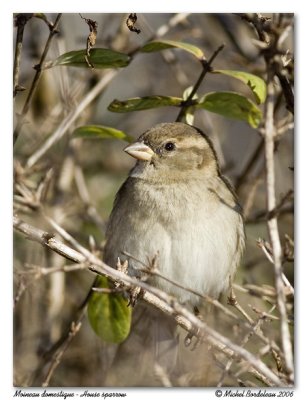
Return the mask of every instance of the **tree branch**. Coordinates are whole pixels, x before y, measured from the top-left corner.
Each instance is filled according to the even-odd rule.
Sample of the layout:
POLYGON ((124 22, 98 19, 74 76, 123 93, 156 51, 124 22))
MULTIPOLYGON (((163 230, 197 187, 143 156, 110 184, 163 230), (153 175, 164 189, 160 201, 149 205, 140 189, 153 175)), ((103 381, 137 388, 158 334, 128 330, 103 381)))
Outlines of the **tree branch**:
MULTIPOLYGON (((276 215, 267 221, 267 223, 272 247, 273 258, 275 270, 275 284, 277 295, 277 304, 280 316, 280 329, 283 352, 287 371, 291 380, 294 380, 294 372, 291 339, 287 319, 286 300, 282 275, 282 249, 279 235, 277 219, 276 215)), ((265 134, 264 138, 265 142, 265 154, 266 176, 267 206, 268 213, 272 213, 276 206, 275 179, 274 154, 274 137, 275 133, 274 120, 274 85, 273 80, 274 76, 271 70, 269 68, 268 75, 268 95, 265 107, 265 134)))
POLYGON ((14 131, 13 139, 14 145, 18 137, 21 129, 25 121, 26 114, 28 113, 34 93, 38 85, 39 81, 42 71, 42 67, 50 47, 51 42, 55 34, 59 32, 57 30, 59 23, 60 19, 63 14, 59 13, 56 18, 55 22, 51 28, 50 26, 50 32, 42 55, 39 64, 35 65, 36 72, 34 77, 27 97, 25 103, 18 121, 14 131))
POLYGON ((82 316, 82 318, 77 324, 72 322, 67 339, 63 345, 58 352, 54 355, 53 359, 43 383, 42 382, 42 387, 48 387, 50 382, 50 380, 56 369, 60 363, 65 352, 69 346, 74 337, 75 337, 81 328, 82 324, 82 320, 85 314, 85 310, 82 316))
POLYGON ((286 384, 259 359, 245 349, 237 345, 227 338, 208 326, 204 321, 199 320, 196 316, 181 305, 172 297, 162 291, 134 278, 127 275, 109 266, 87 250, 78 244, 78 251, 73 250, 56 239, 51 235, 24 222, 15 216, 14 219, 14 227, 28 238, 37 242, 47 247, 61 255, 78 263, 87 261, 89 264, 89 269, 97 274, 106 276, 110 279, 123 285, 128 289, 134 287, 142 287, 145 291, 143 295, 143 300, 154 306, 168 315, 173 317, 179 325, 189 332, 207 341, 214 347, 225 354, 229 357, 237 356, 245 360, 248 366, 247 369, 252 374, 255 369, 258 374, 262 374, 274 386, 286 386, 286 384))
POLYGON ((184 101, 180 111, 176 120, 176 122, 180 122, 184 116, 186 111, 190 105, 191 102, 193 98, 200 86, 207 73, 211 71, 212 69, 211 65, 218 54, 222 51, 225 46, 225 44, 221 44, 215 51, 209 60, 210 61, 204 60, 206 59, 201 60, 202 66, 202 71, 200 75, 191 92, 186 100, 184 101))
POLYGON ((30 240, 37 242, 46 247, 52 250, 71 261, 78 263, 84 263, 87 259, 79 253, 64 244, 56 239, 55 239, 54 235, 47 232, 34 227, 22 221, 15 215, 13 218, 13 224, 14 228, 25 236, 30 240))
POLYGON ((15 21, 15 25, 17 28, 16 40, 15 49, 14 61, 13 74, 13 97, 15 97, 18 92, 23 90, 25 89, 20 86, 19 85, 19 76, 20 68, 21 54, 23 42, 23 35, 25 26, 29 19, 32 18, 32 14, 26 14, 22 13, 17 15, 15 21))

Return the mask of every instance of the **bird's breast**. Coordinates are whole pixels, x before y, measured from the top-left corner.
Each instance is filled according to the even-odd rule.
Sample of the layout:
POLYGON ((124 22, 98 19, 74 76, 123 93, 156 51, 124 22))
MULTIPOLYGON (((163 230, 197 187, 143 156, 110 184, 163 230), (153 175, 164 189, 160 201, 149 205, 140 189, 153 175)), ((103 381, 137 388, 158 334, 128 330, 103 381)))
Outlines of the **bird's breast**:
POLYGON ((115 213, 112 217, 113 235, 111 241, 113 245, 107 245, 107 253, 112 252, 113 261, 115 253, 122 259, 128 258, 123 254, 128 253, 134 257, 129 259, 130 272, 137 275, 137 270, 144 267, 140 262, 148 265, 154 261, 161 274, 174 282, 174 285, 159 277, 152 278, 148 280, 168 293, 177 296, 181 301, 196 303, 199 299, 189 292, 177 287, 175 283, 198 292, 216 297, 223 291, 227 282, 236 248, 239 219, 238 214, 221 202, 216 201, 213 194, 204 187, 198 185, 191 189, 191 185, 173 185, 158 185, 154 187, 142 184, 140 188, 136 188, 131 195, 129 206, 125 214, 125 218, 119 221, 115 213))

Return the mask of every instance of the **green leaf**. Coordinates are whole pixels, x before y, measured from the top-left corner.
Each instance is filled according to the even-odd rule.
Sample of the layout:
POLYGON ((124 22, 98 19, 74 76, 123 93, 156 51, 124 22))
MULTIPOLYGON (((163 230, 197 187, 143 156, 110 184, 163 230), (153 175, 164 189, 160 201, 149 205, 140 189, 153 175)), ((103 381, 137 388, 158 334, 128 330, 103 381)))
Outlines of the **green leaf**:
MULTIPOLYGON (((130 332, 131 322, 131 316, 132 312, 130 307, 127 306, 127 300, 123 298, 121 294, 117 293, 101 293, 93 291, 88 304, 88 317, 91 326, 97 335, 104 341, 114 343, 119 343, 125 340, 130 332)), ((104 288, 109 288, 108 279, 100 275, 95 284, 95 287, 104 288)))
POLYGON ((182 98, 173 97, 165 96, 149 96, 145 97, 141 97, 133 98, 123 101, 115 100, 108 106, 108 110, 114 112, 123 113, 127 112, 143 110, 155 108, 166 106, 180 106, 183 100, 182 98))
POLYGON ((227 75, 237 79, 245 83, 252 91, 255 97, 258 104, 264 103, 266 96, 267 92, 266 85, 265 81, 261 78, 255 75, 241 71, 227 70, 214 70, 213 73, 217 73, 227 75))
MULTIPOLYGON (((193 86, 189 86, 191 87, 186 88, 183 93, 183 100, 186 101, 189 97, 194 87, 193 86)), ((192 100, 194 100, 198 99, 198 97, 197 93, 195 93, 192 98, 192 100)))
POLYGON ((124 132, 111 127, 99 125, 84 125, 86 126, 81 126, 76 129, 73 134, 74 137, 90 139, 118 139, 126 141, 130 143, 134 141, 134 138, 128 135, 124 132))
POLYGON ((41 19, 46 22, 48 22, 48 20, 45 14, 43 13, 34 13, 33 16, 37 18, 41 19))
MULTIPOLYGON (((110 68, 126 67, 130 62, 130 57, 126 54, 117 52, 109 49, 100 48, 96 48, 91 50, 90 54, 89 61, 94 67, 99 69, 110 68)), ((82 49, 83 50, 72 51, 65 53, 60 56, 52 63, 52 67, 55 66, 73 66, 77 67, 90 68, 85 58, 86 50, 82 49)))
POLYGON ((257 128, 260 122, 262 117, 262 113, 255 103, 254 103, 249 99, 242 95, 234 92, 213 92, 205 95, 200 101, 198 106, 212 112, 231 118, 245 121, 249 123, 253 128, 257 128))
POLYGON ((147 53, 151 52, 155 52, 167 49, 174 48, 181 49, 194 55, 197 59, 201 60, 205 58, 203 51, 199 48, 191 44, 177 41, 165 40, 156 40, 148 43, 140 49, 141 52, 145 52, 147 53))
POLYGON ((194 123, 194 117, 195 107, 189 107, 186 111, 184 118, 185 116, 185 122, 189 125, 193 125, 194 123))
MULTIPOLYGON (((191 106, 186 109, 183 118, 184 116, 184 120, 187 124, 192 125, 194 124, 194 120, 195 106, 191 106)), ((184 101, 187 101, 193 89, 193 86, 189 86, 191 87, 186 88, 183 93, 183 97, 182 95, 184 101)), ((192 100, 197 100, 198 98, 198 97, 197 93, 195 93, 192 98, 192 100)))

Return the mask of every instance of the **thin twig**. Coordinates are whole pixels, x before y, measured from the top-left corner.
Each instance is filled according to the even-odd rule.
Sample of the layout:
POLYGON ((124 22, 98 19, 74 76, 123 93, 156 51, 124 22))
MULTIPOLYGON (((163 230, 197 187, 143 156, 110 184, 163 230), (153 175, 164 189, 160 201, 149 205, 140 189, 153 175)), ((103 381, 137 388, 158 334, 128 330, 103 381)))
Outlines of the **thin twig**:
MULTIPOLYGON (((162 52, 158 53, 160 57, 164 60, 173 71, 175 77, 182 90, 188 86, 189 80, 185 72, 181 67, 178 57, 177 58, 176 53, 171 50, 166 49, 162 52)), ((149 22, 146 18, 144 14, 141 15, 142 21, 142 25, 149 31, 151 38, 158 38, 155 31, 151 26, 149 22)), ((186 19, 189 14, 184 14, 184 19, 186 19)))
POLYGON ((284 208, 284 205, 291 200, 293 200, 293 195, 294 193, 292 189, 291 189, 286 192, 286 194, 282 196, 279 202, 275 207, 274 209, 269 212, 266 210, 260 211, 256 213, 249 220, 254 222, 258 220, 259 221, 266 221, 274 217, 278 217, 284 208))
MULTIPOLYGON (((242 347, 246 345, 253 335, 254 334, 259 330, 262 324, 265 320, 265 316, 260 316, 256 322, 254 322, 253 330, 247 333, 241 341, 240 345, 242 346, 242 347)), ((217 385, 217 387, 221 387, 225 378, 226 374, 228 374, 229 371, 234 361, 233 357, 229 359, 223 371, 220 379, 217 385)), ((265 383, 269 383, 266 380, 265 383)), ((238 375, 235 376, 238 377, 238 375)))
POLYGON ((261 140, 255 149, 244 169, 240 175, 237 179, 235 186, 236 192, 238 192, 256 163, 261 155, 263 154, 264 142, 263 138, 261 140))
POLYGON ((44 277, 54 273, 61 272, 73 272, 79 270, 88 269, 88 264, 77 264, 58 266, 48 268, 37 266, 35 266, 28 270, 24 270, 18 273, 21 277, 18 288, 17 293, 14 299, 13 307, 15 308, 24 292, 38 280, 44 277), (25 275, 32 275, 32 279, 25 283, 24 280, 25 275))
POLYGON ((77 107, 70 112, 62 121, 58 127, 55 131, 44 143, 28 160, 26 166, 30 168, 48 151, 50 147, 58 141, 67 131, 80 114, 101 92, 109 83, 118 72, 111 70, 102 78, 82 100, 77 106, 77 107))
POLYGON ((234 291, 233 289, 232 282, 230 285, 230 293, 228 297, 228 304, 229 304, 235 308, 251 325, 254 325, 254 321, 246 312, 243 308, 238 302, 234 291))
POLYGON ((84 256, 63 243, 55 239, 54 235, 34 227, 22 221, 15 215, 13 219, 14 229, 15 229, 24 235, 29 239, 39 243, 44 246, 45 246, 66 258, 74 262, 79 263, 83 263, 87 260, 84 256))
MULTIPOLYGON (((279 321, 280 319, 280 318, 276 316, 271 314, 272 311, 270 309, 269 313, 265 312, 261 310, 260 310, 254 306, 251 306, 250 304, 251 309, 257 314, 267 318, 273 320, 279 321)), ((291 324, 291 322, 292 321, 288 320, 288 323, 291 324)), ((276 306, 273 307, 276 308, 276 306)))
POLYGON ((262 175, 262 171, 261 171, 252 183, 251 187, 248 192, 243 207, 243 213, 245 221, 249 215, 250 212, 254 204, 255 199, 257 192, 258 189, 263 180, 263 178, 259 175, 262 175))
POLYGON ((165 36, 165 34, 169 32, 169 30, 175 27, 179 24, 186 20, 186 18, 192 13, 178 13, 171 17, 170 20, 165 24, 164 24, 158 28, 156 32, 155 37, 160 37, 165 36))
POLYGON ((162 386, 165 387, 173 387, 170 378, 167 373, 165 369, 161 365, 156 362, 154 365, 154 373, 156 377, 160 381, 162 386))
POLYGON ((53 344, 51 348, 43 355, 40 365, 38 367, 35 376, 43 369, 47 362, 51 361, 48 371, 44 380, 43 386, 48 386, 51 378, 62 359, 64 354, 68 348, 73 338, 78 333, 81 328, 82 322, 84 317, 85 317, 88 301, 90 298, 92 291, 92 284, 91 288, 88 292, 86 297, 77 311, 74 318, 70 323, 68 328, 64 334, 60 338, 57 342, 53 344))
POLYGON ((19 84, 20 63, 21 59, 21 54, 23 42, 23 38, 24 30, 26 24, 33 14, 19 14, 16 16, 15 23, 16 27, 17 25, 16 43, 15 48, 14 65, 13 70, 13 97, 15 97, 18 92, 22 90, 24 90, 24 88, 20 87, 19 84))
POLYGON ((260 40, 261 41, 265 43, 267 42, 266 26, 268 19, 264 17, 263 18, 260 14, 252 13, 235 13, 233 14, 238 16, 243 20, 245 20, 253 26, 257 33, 260 40))
POLYGON ((294 95, 292 86, 289 81, 288 77, 281 73, 282 72, 277 72, 276 74, 278 78, 283 91, 284 96, 286 101, 286 107, 294 116, 294 95))
MULTIPOLYGON (((257 241, 258 248, 259 247, 260 247, 266 256, 270 263, 274 264, 274 261, 272 249, 270 245, 266 241, 261 238, 260 237, 257 241)), ((294 289, 288 279, 282 271, 281 278, 282 276, 282 280, 285 286, 292 295, 294 295, 294 289)))
POLYGON ((244 286, 240 286, 240 285, 234 283, 233 285, 235 289, 243 293, 249 294, 253 296, 260 297, 264 298, 264 297, 268 298, 269 297, 273 299, 276 297, 276 292, 275 288, 267 285, 261 286, 259 286, 251 284, 245 284, 244 286))
MULTIPOLYGON (((287 108, 294 116, 294 96, 293 89, 288 77, 285 73, 286 72, 281 70, 276 72, 276 74, 280 82, 283 92, 286 103, 287 108)), ((286 26, 284 30, 279 36, 276 47, 281 50, 282 44, 288 36, 290 32, 293 28, 291 23, 287 25, 286 26)), ((291 58, 287 59, 287 52, 283 58, 288 60, 282 64, 285 68, 287 65, 291 60, 291 58)))
POLYGON ((56 369, 59 365, 65 353, 74 337, 75 337, 81 328, 82 324, 82 321, 85 315, 86 307, 84 307, 80 316, 77 322, 73 321, 71 324, 67 337, 65 341, 58 351, 54 354, 53 358, 45 378, 42 384, 42 387, 48 387, 50 383, 50 381, 56 369))
POLYGON ((255 29, 260 40, 260 44, 264 44, 264 54, 267 64, 274 68, 274 72, 279 79, 288 110, 294 115, 294 97, 293 90, 288 78, 289 72, 284 68, 284 64, 281 59, 285 56, 281 48, 283 42, 288 35, 292 27, 292 20, 291 23, 286 22, 283 32, 273 26, 269 18, 261 16, 260 14, 255 13, 253 14, 237 14, 243 19, 252 24, 255 29))
POLYGON ((214 52, 209 60, 203 59, 201 60, 202 66, 203 67, 200 75, 187 99, 184 101, 180 111, 176 120, 176 122, 180 122, 184 116, 186 111, 189 107, 193 98, 200 86, 207 73, 211 71, 212 69, 211 65, 218 54, 222 51, 226 44, 222 44, 214 52))
POLYGON ((96 208, 91 204, 90 195, 87 188, 84 176, 83 171, 79 165, 76 165, 74 171, 74 177, 78 192, 86 208, 86 212, 89 217, 97 226, 102 232, 105 232, 106 228, 106 224, 105 223, 99 214, 96 208))
POLYGON ((18 138, 21 129, 25 121, 26 116, 30 107, 32 99, 37 87, 41 76, 43 64, 45 60, 51 44, 53 38, 58 31, 57 29, 59 24, 60 19, 62 15, 60 12, 57 16, 55 21, 53 25, 50 29, 49 37, 48 38, 43 52, 39 64, 35 65, 36 72, 34 77, 27 97, 20 116, 14 131, 13 142, 14 140, 14 144, 18 138))

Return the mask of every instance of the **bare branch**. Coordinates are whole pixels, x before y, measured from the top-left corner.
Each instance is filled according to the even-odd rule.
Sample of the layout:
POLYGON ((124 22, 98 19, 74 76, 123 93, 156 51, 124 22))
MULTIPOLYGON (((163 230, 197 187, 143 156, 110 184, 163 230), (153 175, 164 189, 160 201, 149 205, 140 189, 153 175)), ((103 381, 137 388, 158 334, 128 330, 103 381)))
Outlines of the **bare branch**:
POLYGON ((58 127, 55 131, 33 155, 28 159, 26 166, 30 168, 48 151, 50 147, 54 144, 65 134, 72 124, 89 104, 94 100, 109 83, 118 72, 112 70, 107 73, 87 94, 83 99, 77 106, 77 107, 70 112, 62 121, 58 127))
MULTIPOLYGON (((241 342, 241 347, 245 346, 253 335, 254 334, 259 330, 260 330, 261 326, 265 320, 265 316, 261 316, 261 318, 260 316, 255 324, 254 322, 253 330, 245 335, 241 342)), ((228 374, 232 364, 233 364, 234 359, 232 358, 230 359, 229 359, 224 369, 220 379, 217 385, 217 387, 221 387, 223 383, 224 377, 225 379, 226 374, 228 374)), ((268 384, 267 379, 262 375, 260 375, 260 378, 258 375, 258 379, 262 380, 264 383, 268 384)), ((240 376, 236 373, 236 377, 240 376)))
POLYGON ((52 267, 48 268, 37 266, 36 265, 21 271, 17 273, 20 277, 20 281, 18 287, 17 293, 14 299, 14 307, 16 306, 24 292, 32 285, 38 280, 44 277, 57 272, 71 272, 88 268, 88 264, 83 264, 79 264, 65 265, 52 267), (26 281, 24 277, 27 277, 30 276, 26 281))
POLYGON ((279 217, 281 213, 285 210, 284 206, 291 200, 293 200, 293 191, 291 188, 280 200, 278 204, 276 205, 274 209, 269 212, 266 210, 260 211, 256 213, 252 217, 247 220, 251 222, 262 221, 266 221, 274 217, 279 217))
POLYGON ((36 72, 34 77, 27 97, 17 124, 14 131, 14 143, 15 143, 19 135, 21 129, 24 123, 27 112, 28 113, 35 90, 36 91, 42 71, 43 64, 45 60, 50 47, 51 42, 55 34, 59 32, 57 30, 59 23, 60 19, 62 15, 60 12, 57 16, 52 28, 50 28, 50 33, 48 38, 42 55, 39 64, 35 65, 36 72))
POLYGON ((237 179, 235 186, 237 192, 238 192, 243 184, 246 180, 247 177, 260 157, 263 154, 264 142, 262 138, 261 140, 254 151, 246 165, 241 174, 237 179))
POLYGON ((80 166, 76 165, 74 171, 74 177, 78 192, 86 208, 86 210, 87 214, 92 221, 97 225, 102 232, 105 232, 106 226, 105 222, 102 219, 97 210, 92 204, 90 199, 90 195, 87 188, 83 172, 80 166))
MULTIPOLYGON (((280 316, 280 329, 282 346, 285 359, 286 369, 289 374, 290 379, 293 380, 294 369, 293 364, 292 347, 291 340, 287 318, 286 301, 284 289, 284 285, 282 275, 282 249, 279 234, 276 215, 267 221, 272 248, 272 254, 275 270, 275 283, 277 295, 277 303, 280 316)), ((267 209, 269 213, 276 208, 276 204, 274 154, 274 137, 275 133, 274 120, 274 86, 272 73, 269 69, 268 86, 268 96, 265 108, 265 153, 266 175, 267 205, 267 209)))
MULTIPOLYGON (((273 264, 274 264, 273 254, 272 249, 268 242, 260 238, 257 241, 257 246, 261 248, 269 261, 273 264)), ((294 295, 294 289, 287 278, 283 272, 282 273, 282 280, 285 286, 292 295, 294 295)))
POLYGON ((254 325, 254 321, 247 313, 243 308, 238 302, 235 294, 233 288, 232 284, 230 282, 230 293, 228 297, 228 304, 232 305, 251 325, 254 325))
POLYGON ((18 14, 15 18, 15 25, 17 28, 16 42, 15 49, 14 63, 13 74, 13 96, 15 97, 18 92, 23 90, 26 89, 20 86, 19 85, 19 77, 20 67, 21 55, 23 40, 23 35, 25 26, 28 21, 32 16, 34 14, 26 14, 22 13, 24 14, 18 14))
MULTIPOLYGON (((16 216, 14 219, 14 227, 28 238, 48 247, 67 258, 74 259, 76 263, 88 261, 90 270, 98 274, 104 275, 128 288, 139 286, 144 289, 143 296, 144 301, 156 307, 168 315, 173 317, 179 325, 189 332, 195 334, 197 331, 197 336, 207 341, 214 347, 231 358, 235 354, 246 361, 248 365, 247 370, 252 373, 255 370, 264 375, 268 381, 277 386, 287 386, 286 382, 281 381, 279 377, 266 366, 263 362, 248 351, 236 344, 210 327, 203 321, 199 320, 196 316, 181 305, 172 297, 162 291, 134 278, 127 275, 107 265, 79 244, 75 243, 78 247, 79 253, 53 238, 53 236, 43 231, 33 227, 23 222, 16 216)), ((61 232, 65 232, 62 228, 58 227, 61 232)))
POLYGON ((161 383, 163 387, 171 387, 173 386, 170 379, 165 370, 160 364, 156 363, 154 365, 154 371, 155 375, 159 380, 161 383))
POLYGON ((13 219, 14 228, 18 231, 24 235, 29 239, 39 243, 45 246, 66 258, 74 262, 79 263, 83 263, 87 260, 83 255, 77 252, 56 239, 55 240, 54 235, 34 227, 22 221, 15 215, 13 219))
POLYGON ((49 368, 46 376, 42 384, 42 387, 48 387, 50 383, 50 380, 56 369, 60 363, 62 359, 65 352, 69 346, 74 337, 75 337, 81 328, 82 324, 82 321, 85 315, 85 308, 84 308, 82 313, 77 322, 73 321, 71 324, 69 332, 65 341, 58 351, 53 356, 51 364, 49 368))

